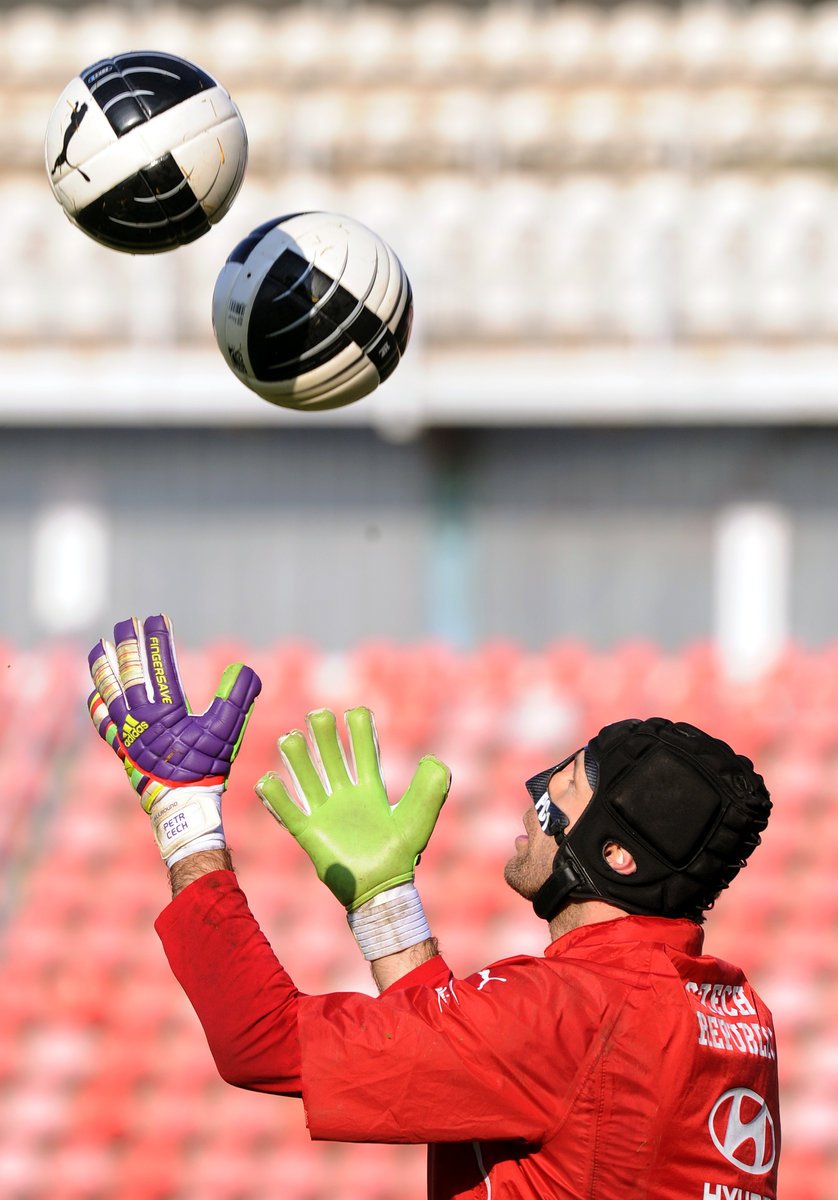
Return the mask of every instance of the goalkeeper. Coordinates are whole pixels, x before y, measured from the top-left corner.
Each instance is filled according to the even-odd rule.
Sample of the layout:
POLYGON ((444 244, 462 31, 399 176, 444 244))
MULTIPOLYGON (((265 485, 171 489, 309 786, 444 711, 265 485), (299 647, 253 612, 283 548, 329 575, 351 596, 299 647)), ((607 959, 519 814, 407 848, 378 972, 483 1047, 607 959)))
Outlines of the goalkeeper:
POLYGON ((264 805, 310 857, 319 877, 342 905, 381 994, 376 998, 351 992, 312 996, 300 993, 261 932, 232 871, 220 812, 223 792, 260 683, 241 663, 227 669, 208 711, 194 715, 184 697, 168 618, 124 621, 90 654, 93 722, 121 759, 147 813, 171 879, 173 898, 156 923, 173 971, 197 1012, 222 1078, 241 1088, 303 1098, 310 1135, 315 1139, 429 1144, 429 1193, 433 1200, 493 1200, 669 1198, 775 1200, 780 1137, 776 1052, 771 1016, 739 968, 701 953, 703 916, 758 844, 771 806, 763 781, 746 758, 694 727, 658 718, 621 721, 600 731, 587 745, 525 783, 531 799, 504 878, 549 926, 550 943, 542 957, 518 956, 457 977, 439 954, 414 883, 414 869, 448 793, 451 774, 437 758, 423 757, 404 796, 392 807, 383 786, 373 716, 365 707, 347 712, 348 756, 332 712, 309 713, 307 735, 293 730, 278 740, 288 782, 269 773, 256 786, 264 805))

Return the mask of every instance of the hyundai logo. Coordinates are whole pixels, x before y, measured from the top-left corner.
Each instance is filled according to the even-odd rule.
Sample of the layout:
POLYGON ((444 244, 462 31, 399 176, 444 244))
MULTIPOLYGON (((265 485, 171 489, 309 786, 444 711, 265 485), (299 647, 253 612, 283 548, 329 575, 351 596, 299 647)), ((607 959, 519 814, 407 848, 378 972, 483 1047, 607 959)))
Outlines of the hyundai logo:
POLYGON ((742 1171, 752 1175, 765 1174, 772 1168, 776 1155, 776 1144, 774 1123, 765 1100, 755 1092, 746 1088, 733 1088, 723 1093, 713 1106, 708 1123, 713 1143, 726 1160, 742 1171))

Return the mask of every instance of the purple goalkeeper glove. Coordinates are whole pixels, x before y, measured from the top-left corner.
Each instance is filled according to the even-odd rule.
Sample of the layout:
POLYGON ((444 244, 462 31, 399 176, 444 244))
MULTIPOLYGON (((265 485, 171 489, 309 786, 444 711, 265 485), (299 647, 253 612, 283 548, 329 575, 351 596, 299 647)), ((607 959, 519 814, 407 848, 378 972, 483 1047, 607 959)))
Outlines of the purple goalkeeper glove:
POLYGON ((95 689, 87 700, 91 717, 101 737, 109 743, 120 759, 152 822, 155 838, 167 867, 198 850, 225 848, 221 811, 222 796, 261 682, 252 669, 239 663, 226 667, 214 699, 204 714, 195 715, 190 710, 179 675, 170 619, 158 614, 141 622, 134 618, 116 624, 113 643, 102 639, 87 656, 95 689))

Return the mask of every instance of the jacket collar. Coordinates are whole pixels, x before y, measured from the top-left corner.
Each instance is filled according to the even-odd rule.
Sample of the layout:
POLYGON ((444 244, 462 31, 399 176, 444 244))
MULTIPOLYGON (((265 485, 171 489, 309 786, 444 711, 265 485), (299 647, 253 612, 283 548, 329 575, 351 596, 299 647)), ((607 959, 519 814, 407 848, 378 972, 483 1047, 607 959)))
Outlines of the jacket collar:
POLYGON ((580 927, 562 935, 550 944, 545 951, 546 957, 558 957, 577 947, 607 944, 650 943, 664 944, 691 956, 701 955, 705 933, 700 926, 686 919, 629 915, 580 927))

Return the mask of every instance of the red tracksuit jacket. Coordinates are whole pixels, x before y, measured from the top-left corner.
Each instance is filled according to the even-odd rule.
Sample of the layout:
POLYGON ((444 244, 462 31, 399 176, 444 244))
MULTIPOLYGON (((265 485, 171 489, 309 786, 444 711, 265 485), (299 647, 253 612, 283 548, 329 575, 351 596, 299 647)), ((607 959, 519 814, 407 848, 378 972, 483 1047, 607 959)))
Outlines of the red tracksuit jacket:
POLYGON ((201 1020, 220 1073, 227 1081, 249 1089, 302 1096, 312 1138, 351 1141, 429 1143, 429 1196, 437 1200, 775 1200, 780 1137, 775 1043, 771 1015, 737 967, 701 954, 702 930, 690 921, 630 916, 574 930, 549 945, 544 957, 508 958, 463 979, 453 977, 441 956, 425 963, 376 998, 351 992, 309 997, 298 992, 253 919, 232 872, 215 872, 190 885, 161 915, 156 925, 171 965, 201 1020))

